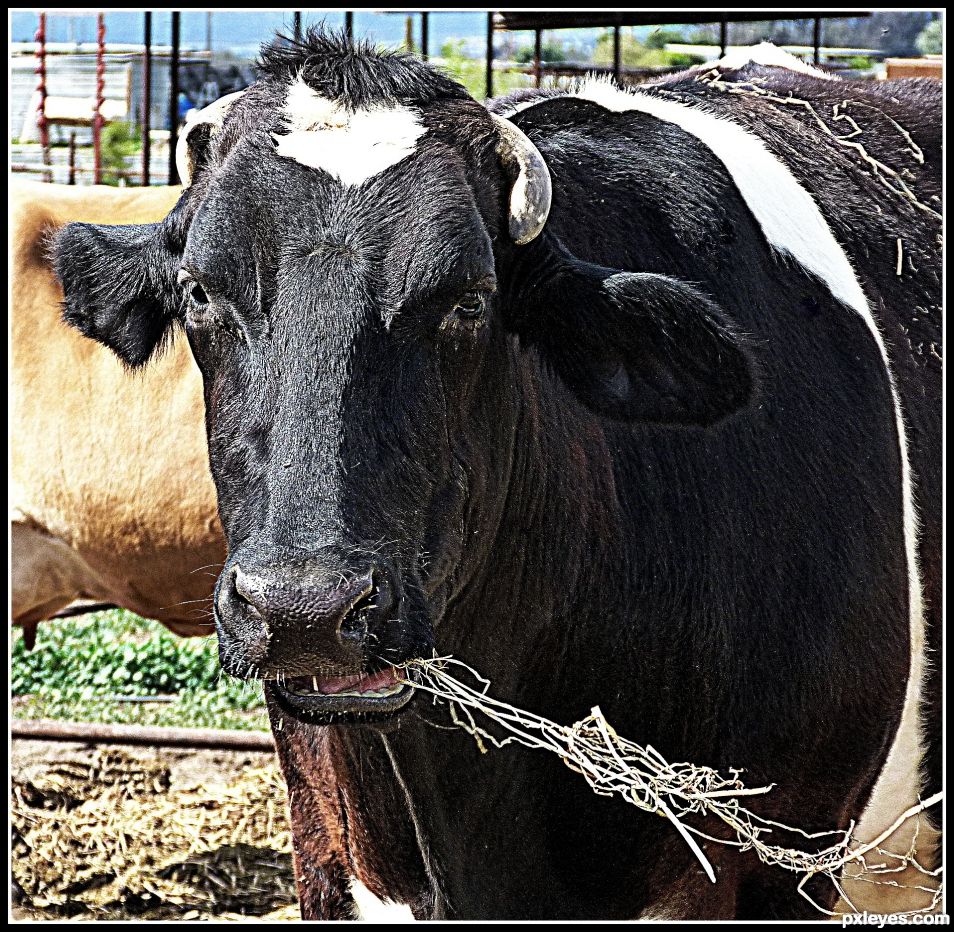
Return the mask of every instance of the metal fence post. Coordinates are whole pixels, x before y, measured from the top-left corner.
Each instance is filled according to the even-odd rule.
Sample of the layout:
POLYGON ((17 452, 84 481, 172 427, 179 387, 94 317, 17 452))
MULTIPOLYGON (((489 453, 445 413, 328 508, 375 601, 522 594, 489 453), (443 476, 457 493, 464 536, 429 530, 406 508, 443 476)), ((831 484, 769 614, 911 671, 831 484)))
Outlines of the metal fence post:
POLYGON ((534 87, 539 88, 542 82, 542 30, 538 28, 534 30, 534 60, 533 65, 534 87))
POLYGON ((614 27, 613 36, 613 73, 614 79, 617 83, 620 81, 621 67, 621 27, 618 25, 614 27))
POLYGON ((180 12, 172 12, 171 31, 169 118, 169 138, 168 183, 171 187, 179 181, 175 158, 178 127, 178 106, 179 84, 178 76, 180 35, 180 12))
MULTIPOLYGON (((46 115, 47 88, 46 81, 46 13, 40 12, 38 28, 34 37, 36 44, 35 55, 37 64, 34 72, 38 76, 37 91, 39 98, 37 120, 38 133, 42 150, 43 165, 50 167, 51 163, 49 144, 49 126, 46 115)), ((43 181, 50 184, 53 179, 52 171, 48 170, 43 173, 43 181)))
POLYGON ((487 38, 486 61, 486 97, 490 99, 493 95, 493 61, 494 51, 493 47, 494 13, 488 10, 487 17, 487 38))
POLYGON ((152 57, 151 46, 152 24, 152 12, 147 10, 144 14, 143 88, 142 113, 142 186, 150 186, 150 163, 151 151, 150 147, 151 115, 151 79, 152 57))

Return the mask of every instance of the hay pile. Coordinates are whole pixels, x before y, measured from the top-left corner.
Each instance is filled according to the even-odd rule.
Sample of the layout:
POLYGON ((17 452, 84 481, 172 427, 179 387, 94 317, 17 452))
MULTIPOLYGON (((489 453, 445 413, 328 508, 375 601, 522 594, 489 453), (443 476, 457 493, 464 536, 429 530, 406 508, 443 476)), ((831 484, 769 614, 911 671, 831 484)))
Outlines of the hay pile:
POLYGON ((266 759, 211 775, 198 773, 183 784, 172 781, 170 761, 157 756, 140 758, 112 748, 29 768, 14 777, 12 786, 13 878, 19 889, 19 907, 36 918, 79 914, 91 918, 181 918, 266 916, 271 919, 298 919, 283 780, 276 765, 266 759))

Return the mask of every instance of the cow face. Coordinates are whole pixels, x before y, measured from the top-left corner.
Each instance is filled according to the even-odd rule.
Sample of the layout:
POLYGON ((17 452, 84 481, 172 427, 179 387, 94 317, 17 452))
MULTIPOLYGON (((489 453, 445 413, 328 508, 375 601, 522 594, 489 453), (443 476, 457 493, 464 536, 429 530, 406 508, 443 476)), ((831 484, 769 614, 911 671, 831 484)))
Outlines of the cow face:
POLYGON ((407 702, 411 691, 396 680, 393 664, 432 653, 445 604, 481 565, 475 550, 497 531, 518 420, 517 368, 527 364, 529 344, 575 394, 562 393, 597 417, 708 422, 740 405, 750 390, 744 359, 711 302, 686 285, 658 276, 625 273, 580 262, 543 231, 550 204, 550 178, 538 150, 514 125, 495 119, 454 83, 410 59, 358 49, 314 33, 301 47, 265 52, 263 81, 200 116, 184 131, 179 170, 192 181, 172 215, 155 227, 68 226, 54 247, 69 322, 112 348, 131 366, 145 362, 174 324, 183 326, 204 379, 210 460, 230 554, 216 588, 215 609, 223 668, 235 676, 267 678, 276 700, 290 713, 313 722, 392 714, 407 702))

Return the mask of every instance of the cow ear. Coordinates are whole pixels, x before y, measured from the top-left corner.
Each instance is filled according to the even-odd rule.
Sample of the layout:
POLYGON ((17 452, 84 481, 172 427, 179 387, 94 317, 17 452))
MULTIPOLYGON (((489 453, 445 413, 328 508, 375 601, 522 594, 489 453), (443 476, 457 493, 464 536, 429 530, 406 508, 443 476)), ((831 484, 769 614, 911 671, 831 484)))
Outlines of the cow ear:
POLYGON ((557 273, 520 290, 523 296, 515 324, 523 342, 535 345, 582 402, 601 415, 620 420, 709 425, 745 405, 753 390, 752 371, 744 338, 733 330, 721 308, 697 289, 679 280, 659 274, 625 272, 585 263, 565 255, 557 260, 557 273))
POLYGON ((106 226, 72 222, 56 233, 52 245, 52 255, 55 272, 64 289, 64 320, 87 336, 109 347, 128 366, 137 367, 145 363, 162 344, 169 333, 178 309, 176 277, 178 264, 167 245, 161 224, 130 226, 106 226))

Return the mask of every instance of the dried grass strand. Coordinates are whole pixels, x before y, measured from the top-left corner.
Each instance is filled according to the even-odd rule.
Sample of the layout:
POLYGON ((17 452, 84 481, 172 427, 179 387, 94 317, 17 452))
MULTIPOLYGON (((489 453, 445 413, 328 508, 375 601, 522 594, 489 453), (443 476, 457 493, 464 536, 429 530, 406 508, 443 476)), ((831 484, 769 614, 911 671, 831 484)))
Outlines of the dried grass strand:
POLYGON ((853 149, 861 160, 869 167, 874 178, 894 194, 909 201, 914 207, 931 215, 938 220, 942 219, 941 214, 920 200, 901 176, 900 172, 871 155, 860 141, 854 139, 865 132, 854 119, 845 112, 848 106, 862 106, 879 114, 889 121, 901 134, 908 146, 907 150, 916 162, 923 164, 924 158, 923 153, 913 140, 908 132, 879 108, 852 100, 845 100, 833 106, 832 122, 847 122, 852 127, 851 131, 843 135, 835 132, 822 117, 811 102, 796 97, 790 93, 786 96, 779 95, 759 85, 756 81, 736 82, 723 80, 721 73, 717 68, 698 76, 695 80, 726 93, 760 97, 773 103, 785 106, 797 106, 805 109, 823 132, 839 145, 853 149))
MULTIPOLYGON (((482 753, 514 743, 556 754, 570 769, 582 775, 595 793, 608 796, 618 795, 637 808, 667 818, 699 861, 712 883, 717 881, 711 864, 693 836, 743 851, 753 851, 760 861, 801 875, 796 890, 820 911, 835 916, 809 896, 805 884, 814 877, 827 877, 850 909, 854 908, 840 881, 846 865, 860 868, 852 880, 863 877, 867 882, 912 888, 881 877, 885 874, 912 867, 923 879, 940 878, 940 871, 927 870, 914 857, 914 841, 905 855, 887 851, 881 846, 900 826, 939 802, 944 794, 936 794, 901 813, 894 822, 873 840, 861 845, 854 838, 854 822, 846 829, 810 832, 757 815, 742 805, 745 799, 770 793, 776 785, 745 787, 737 768, 724 775, 711 768, 687 763, 669 763, 653 746, 641 746, 617 735, 597 705, 587 718, 566 727, 497 699, 489 693, 490 682, 460 660, 447 656, 425 660, 414 660, 403 665, 406 683, 448 705, 453 722, 473 737, 482 753), (771 843, 768 839, 776 830, 816 841, 832 838, 831 843, 814 852, 771 843), (713 835, 684 820, 691 816, 714 818, 730 829, 729 839, 713 835), (502 738, 477 722, 477 713, 507 732, 502 738), (901 866, 893 867, 870 863, 866 857, 874 852, 901 866), (454 673, 476 681, 476 686, 461 681, 454 673)), ((936 886, 912 886, 932 894, 932 904, 909 914, 931 912, 939 906, 943 888, 939 881, 936 886)))

